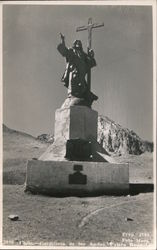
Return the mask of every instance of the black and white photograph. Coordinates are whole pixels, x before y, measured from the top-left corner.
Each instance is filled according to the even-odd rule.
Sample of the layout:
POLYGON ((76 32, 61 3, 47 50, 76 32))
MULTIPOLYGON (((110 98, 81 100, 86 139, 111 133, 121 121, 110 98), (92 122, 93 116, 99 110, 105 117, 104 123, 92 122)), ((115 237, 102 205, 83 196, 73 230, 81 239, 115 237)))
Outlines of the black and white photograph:
POLYGON ((2 1, 1 5, 2 17, 1 23, 2 31, 2 82, 1 86, 3 114, 2 121, 2 226, 2 240, 1 247, 5 249, 9 247, 24 249, 29 247, 35 249, 97 249, 156 249, 156 97, 155 34, 156 2, 152 1, 18 1, 2 1))

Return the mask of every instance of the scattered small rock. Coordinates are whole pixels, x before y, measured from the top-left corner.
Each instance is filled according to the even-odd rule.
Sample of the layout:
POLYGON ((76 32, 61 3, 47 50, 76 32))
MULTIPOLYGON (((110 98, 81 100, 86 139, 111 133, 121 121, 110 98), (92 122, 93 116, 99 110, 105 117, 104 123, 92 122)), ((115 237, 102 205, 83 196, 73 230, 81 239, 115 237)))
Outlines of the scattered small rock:
POLYGON ((49 143, 53 143, 54 141, 54 136, 49 134, 42 134, 38 136, 37 139, 43 142, 49 143))
POLYGON ((127 218, 126 216, 125 221, 133 221, 133 219, 128 217, 127 218))
POLYGON ((81 204, 82 206, 87 207, 88 206, 88 202, 84 201, 82 201, 81 204))
POLYGON ((17 221, 19 218, 19 216, 17 215, 12 214, 8 216, 9 219, 13 221, 17 221))

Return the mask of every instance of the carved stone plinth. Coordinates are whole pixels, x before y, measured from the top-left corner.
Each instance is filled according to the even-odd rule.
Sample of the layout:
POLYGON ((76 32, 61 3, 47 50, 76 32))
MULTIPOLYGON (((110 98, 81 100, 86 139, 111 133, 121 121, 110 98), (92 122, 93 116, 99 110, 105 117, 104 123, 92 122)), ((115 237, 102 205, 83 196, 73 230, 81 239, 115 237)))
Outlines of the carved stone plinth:
POLYGON ((63 109, 57 109, 55 115, 55 141, 62 138, 67 140, 72 139, 78 139, 93 140, 97 141, 97 128, 98 112, 95 111, 85 106, 71 106, 71 107, 63 109))
POLYGON ((50 161, 54 160, 63 161, 67 159, 70 160, 77 160, 98 161, 106 161, 102 156, 98 155, 97 151, 101 151, 99 152, 104 153, 104 148, 100 150, 100 146, 97 142, 97 127, 98 113, 95 111, 85 106, 70 106, 72 107, 61 109, 57 109, 55 115, 55 131, 54 138, 55 138, 54 142, 39 159, 45 161, 50 161), (71 153, 68 151, 71 147, 71 153), (91 154, 88 152, 91 151, 91 154), (82 156, 81 154, 82 151, 82 156))
POLYGON ((114 159, 110 157, 97 141, 97 123, 98 113, 85 106, 70 106, 72 107, 57 110, 55 117, 55 139, 53 144, 49 146, 45 153, 40 156, 38 160, 32 160, 28 162, 27 167, 26 190, 36 193, 40 193, 52 195, 91 195, 100 193, 105 194, 115 194, 128 192, 129 186, 129 166, 126 164, 115 164, 114 159))
POLYGON ((41 193, 43 194, 64 196, 73 195, 84 196, 88 195, 105 194, 121 194, 128 193, 129 189, 129 171, 128 164, 116 164, 96 162, 92 162, 60 161, 43 161, 33 160, 28 162, 27 169, 26 187, 26 191, 30 191, 34 193, 41 193))

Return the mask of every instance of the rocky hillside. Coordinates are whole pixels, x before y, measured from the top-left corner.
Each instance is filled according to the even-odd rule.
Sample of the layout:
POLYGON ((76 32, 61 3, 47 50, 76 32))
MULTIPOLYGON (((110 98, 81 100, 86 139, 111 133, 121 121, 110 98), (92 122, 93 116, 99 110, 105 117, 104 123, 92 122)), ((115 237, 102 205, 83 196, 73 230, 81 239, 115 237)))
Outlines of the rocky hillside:
POLYGON ((54 141, 54 136, 49 134, 42 134, 38 136, 37 139, 41 141, 43 141, 49 143, 53 143, 54 141))
POLYGON ((114 153, 119 155, 130 154, 139 155, 145 152, 145 151, 152 152, 153 150, 153 143, 146 141, 143 140, 133 131, 123 127, 111 120, 107 117, 99 116, 98 121, 98 142, 101 144, 103 148, 105 148, 108 153, 114 153))
POLYGON ((27 161, 32 159, 33 158, 37 158, 46 150, 49 145, 48 143, 43 142, 32 136, 26 133, 18 131, 11 129, 4 125, 3 126, 3 183, 6 184, 22 184, 25 182, 27 161))
POLYGON ((35 139, 36 139, 36 138, 26 133, 12 129, 8 127, 4 124, 3 125, 3 135, 7 135, 5 134, 10 135, 8 134, 13 135, 20 135, 28 138, 35 139))
POLYGON ((33 157, 38 157, 48 147, 48 144, 43 141, 39 140, 36 138, 26 133, 18 131, 11 129, 4 125, 3 126, 3 159, 4 161, 9 158, 10 159, 16 159, 17 161, 17 158, 24 159, 30 159, 33 157))

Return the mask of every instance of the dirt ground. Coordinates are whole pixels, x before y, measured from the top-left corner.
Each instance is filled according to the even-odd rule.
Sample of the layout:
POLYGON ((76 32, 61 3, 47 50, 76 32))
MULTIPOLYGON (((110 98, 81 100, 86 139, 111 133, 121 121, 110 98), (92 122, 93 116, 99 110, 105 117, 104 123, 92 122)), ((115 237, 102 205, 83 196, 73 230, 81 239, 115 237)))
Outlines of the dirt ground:
POLYGON ((82 198, 76 197, 70 197, 58 198, 39 195, 33 195, 24 193, 24 186, 20 185, 4 185, 3 234, 3 243, 7 245, 56 245, 79 246, 106 246, 110 247, 115 246, 150 246, 153 242, 153 193, 143 193, 132 196, 120 196, 116 197, 112 196, 86 197, 82 198), (16 214, 20 217, 18 221, 12 221, 7 217, 11 214, 16 214))

